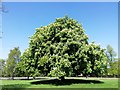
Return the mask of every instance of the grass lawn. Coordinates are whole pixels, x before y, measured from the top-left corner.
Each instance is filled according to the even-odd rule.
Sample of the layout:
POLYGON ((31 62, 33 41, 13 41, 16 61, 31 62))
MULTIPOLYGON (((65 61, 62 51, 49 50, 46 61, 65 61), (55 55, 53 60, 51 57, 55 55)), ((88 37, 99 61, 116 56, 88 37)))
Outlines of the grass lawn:
MULTIPOLYGON (((84 78, 65 78, 67 79, 63 82, 60 81, 56 79, 47 79, 31 80, 1 80, 2 82, 1 84, 3 88, 118 88, 118 79, 116 78, 86 78, 88 79, 84 78)), ((4 89, 2 90, 6 90, 8 89, 4 89)))

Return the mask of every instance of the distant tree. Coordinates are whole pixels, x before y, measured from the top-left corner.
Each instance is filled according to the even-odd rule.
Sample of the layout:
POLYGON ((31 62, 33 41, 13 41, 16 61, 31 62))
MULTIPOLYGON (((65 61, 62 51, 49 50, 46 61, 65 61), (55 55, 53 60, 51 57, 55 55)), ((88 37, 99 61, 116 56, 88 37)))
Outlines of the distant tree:
POLYGON ((89 44, 88 41, 88 36, 84 33, 84 29, 81 27, 83 26, 76 21, 66 16, 65 17, 56 19, 56 21, 55 22, 43 27, 37 28, 35 33, 30 39, 29 48, 25 51, 21 57, 21 63, 23 63, 23 66, 21 67, 24 72, 28 73, 29 76, 33 76, 34 77, 38 75, 51 76, 59 77, 59 79, 64 80, 64 77, 67 76, 77 76, 81 74, 85 75, 83 76, 91 75, 92 77, 93 73, 96 77, 97 76, 104 72, 104 68, 103 68, 106 64, 106 56, 104 50, 105 49, 100 48, 100 46, 93 43, 89 44))
POLYGON ((12 51, 11 49, 7 59, 5 68, 6 72, 6 76, 12 77, 12 80, 16 71, 15 68, 17 64, 20 60, 20 57, 21 53, 19 49, 19 47, 15 47, 12 51))
POLYGON ((111 67, 109 68, 108 69, 108 75, 110 75, 116 77, 116 76, 120 76, 120 72, 119 74, 120 70, 120 66, 119 68, 120 62, 120 61, 116 61, 111 63, 111 67))
POLYGON ((3 76, 3 71, 5 64, 5 60, 4 59, 0 59, 0 76, 3 76))
POLYGON ((118 60, 118 76, 120 79, 120 57, 118 60))
POLYGON ((118 66, 119 60, 116 58, 115 58, 117 54, 116 53, 112 47, 112 46, 109 45, 108 44, 106 53, 107 57, 107 74, 106 75, 118 76, 118 72, 119 70, 118 66))
POLYGON ((106 52, 108 60, 108 63, 111 67, 112 62, 115 61, 116 52, 114 50, 109 44, 107 47, 107 52, 106 52))

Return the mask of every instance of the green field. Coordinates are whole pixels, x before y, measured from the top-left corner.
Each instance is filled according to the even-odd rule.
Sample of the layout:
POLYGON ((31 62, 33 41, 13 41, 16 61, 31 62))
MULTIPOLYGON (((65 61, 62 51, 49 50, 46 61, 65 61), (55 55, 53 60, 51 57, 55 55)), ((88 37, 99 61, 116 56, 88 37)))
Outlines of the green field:
MULTIPOLYGON (((57 79, 47 79, 31 80, 0 80, 2 81, 1 86, 2 84, 2 88, 114 88, 118 88, 118 79, 116 78, 86 78, 88 79, 84 78, 68 78, 63 82, 62 82, 57 79)), ((5 90, 7 89, 3 89, 5 90)))

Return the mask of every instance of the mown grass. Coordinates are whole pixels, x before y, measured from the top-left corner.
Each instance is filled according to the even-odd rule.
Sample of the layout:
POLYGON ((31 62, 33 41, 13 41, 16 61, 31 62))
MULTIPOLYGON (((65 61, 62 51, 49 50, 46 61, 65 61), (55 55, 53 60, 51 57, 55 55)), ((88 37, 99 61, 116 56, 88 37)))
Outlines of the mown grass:
POLYGON ((2 80, 1 87, 2 85, 3 90, 8 90, 5 88, 12 88, 12 90, 16 89, 14 88, 20 88, 18 89, 23 88, 21 89, 26 88, 118 88, 118 79, 116 78, 117 79, 113 78, 115 79, 109 78, 110 79, 106 78, 107 79, 103 78, 86 78, 88 79, 82 78, 68 78, 63 82, 62 82, 57 79, 47 79, 31 80, 2 80))

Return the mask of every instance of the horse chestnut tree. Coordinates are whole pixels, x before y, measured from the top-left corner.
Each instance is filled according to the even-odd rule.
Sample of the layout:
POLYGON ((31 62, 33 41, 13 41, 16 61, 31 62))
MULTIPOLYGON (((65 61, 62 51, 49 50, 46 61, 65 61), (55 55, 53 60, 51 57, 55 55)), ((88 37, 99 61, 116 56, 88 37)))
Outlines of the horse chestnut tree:
POLYGON ((63 80, 65 76, 77 76, 81 74, 85 76, 89 75, 92 76, 97 76, 101 75, 104 71, 104 67, 106 66, 106 55, 104 51, 104 49, 100 48, 100 46, 95 44, 94 42, 90 43, 88 43, 88 36, 83 32, 85 32, 81 24, 80 25, 77 21, 66 16, 62 18, 57 18, 55 22, 50 24, 47 26, 43 26, 39 28, 36 29, 36 31, 30 39, 29 46, 26 51, 25 51, 21 57, 21 62, 19 63, 22 63, 21 67, 24 72, 31 76, 35 77, 41 75, 46 76, 50 76, 59 77, 59 79, 63 80))

